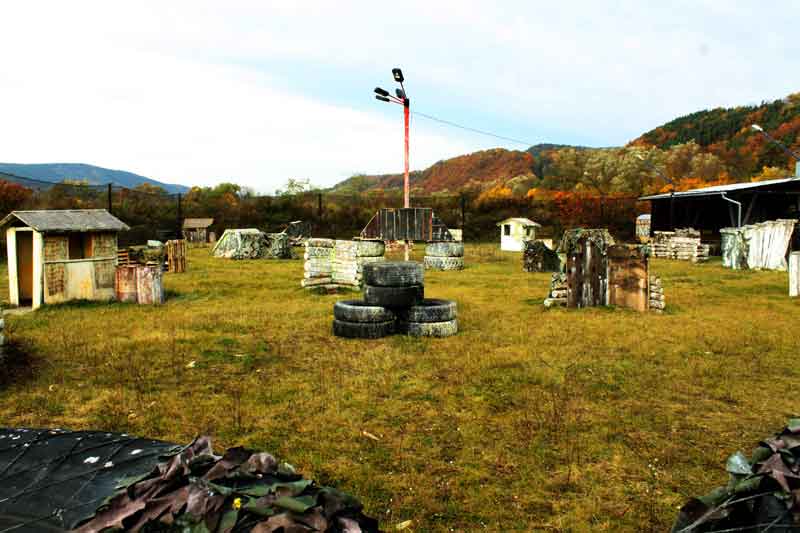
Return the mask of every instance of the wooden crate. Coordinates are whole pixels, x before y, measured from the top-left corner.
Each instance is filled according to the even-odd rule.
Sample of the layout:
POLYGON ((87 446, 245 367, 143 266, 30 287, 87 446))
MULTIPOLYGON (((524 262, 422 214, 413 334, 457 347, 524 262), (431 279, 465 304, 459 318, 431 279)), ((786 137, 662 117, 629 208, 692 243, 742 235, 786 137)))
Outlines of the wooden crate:
POLYGON ((182 273, 186 271, 186 253, 187 245, 186 240, 180 239, 182 240, 170 240, 166 242, 167 260, 168 266, 167 271, 173 273, 182 273))

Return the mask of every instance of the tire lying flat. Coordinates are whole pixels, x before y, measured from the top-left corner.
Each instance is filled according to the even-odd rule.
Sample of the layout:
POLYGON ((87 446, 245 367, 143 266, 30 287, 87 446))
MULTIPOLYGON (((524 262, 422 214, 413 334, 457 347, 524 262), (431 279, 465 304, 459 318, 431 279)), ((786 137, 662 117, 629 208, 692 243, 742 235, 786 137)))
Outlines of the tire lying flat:
POLYGON ((398 319, 407 322, 431 323, 432 322, 447 322, 457 319, 457 305, 455 301, 439 299, 424 299, 416 305, 410 307, 398 309, 396 311, 398 319))
POLYGON ((423 300, 424 296, 424 289, 422 285, 404 286, 374 286, 369 284, 364 287, 364 301, 369 304, 383 307, 394 308, 410 307, 417 304, 423 300))
POLYGON ((432 257, 463 257, 464 253, 464 246, 463 242, 433 242, 426 245, 425 256, 432 257))
POLYGON ((363 277, 366 285, 378 287, 398 287, 421 286, 424 284, 424 269, 423 265, 417 262, 391 262, 376 262, 363 265, 363 277))
POLYGON ((409 336, 418 337, 448 337, 454 335, 458 332, 458 324, 457 319, 443 322, 398 322, 397 328, 399 333, 405 334, 409 336))
POLYGON ((377 322, 351 322, 334 319, 333 324, 333 334, 338 337, 351 338, 373 339, 385 337, 395 332, 395 321, 377 322))
POLYGON ((384 307, 370 304, 361 300, 345 300, 334 303, 334 319, 342 321, 360 323, 374 323, 389 322, 395 320, 395 315, 388 309, 384 307))
POLYGON ((463 257, 442 257, 424 256, 424 265, 426 269, 446 271, 460 270, 464 270, 464 261, 463 257))

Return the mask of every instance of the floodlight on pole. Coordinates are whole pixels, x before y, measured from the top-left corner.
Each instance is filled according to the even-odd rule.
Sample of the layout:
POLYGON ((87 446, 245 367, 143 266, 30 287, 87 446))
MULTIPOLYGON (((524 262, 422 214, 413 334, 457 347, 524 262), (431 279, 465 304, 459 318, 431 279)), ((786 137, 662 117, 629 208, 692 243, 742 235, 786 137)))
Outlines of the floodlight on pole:
POLYGON ((410 205, 409 176, 409 132, 410 110, 410 99, 408 98, 403 85, 404 77, 401 68, 392 68, 393 79, 401 86, 395 90, 395 96, 391 95, 388 91, 380 87, 375 88, 376 99, 381 101, 403 105, 404 109, 404 207, 409 209, 410 205))

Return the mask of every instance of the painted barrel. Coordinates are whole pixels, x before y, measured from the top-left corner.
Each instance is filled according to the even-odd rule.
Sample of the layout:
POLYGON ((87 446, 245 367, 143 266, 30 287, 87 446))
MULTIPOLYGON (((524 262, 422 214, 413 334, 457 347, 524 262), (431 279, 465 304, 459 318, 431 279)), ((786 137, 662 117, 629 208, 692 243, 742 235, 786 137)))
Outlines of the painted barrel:
POLYGON ((137 267, 136 280, 136 284, 139 304, 151 304, 158 305, 164 303, 163 278, 161 268, 157 266, 140 266, 137 267))
POLYGON ((137 266, 118 266, 116 270, 115 283, 115 287, 116 299, 121 302, 134 303, 138 302, 137 275, 137 266))

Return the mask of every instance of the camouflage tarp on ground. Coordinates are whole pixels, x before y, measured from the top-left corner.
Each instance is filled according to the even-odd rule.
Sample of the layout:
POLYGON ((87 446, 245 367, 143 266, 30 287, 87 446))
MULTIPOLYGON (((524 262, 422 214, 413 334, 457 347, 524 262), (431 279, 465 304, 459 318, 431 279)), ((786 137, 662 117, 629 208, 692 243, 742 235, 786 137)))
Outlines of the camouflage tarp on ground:
POLYGON ((278 463, 273 456, 239 447, 228 449, 223 456, 214 456, 209 437, 198 437, 193 443, 157 466, 151 473, 127 483, 99 509, 96 515, 76 529, 80 533, 100 532, 112 528, 134 531, 212 532, 297 533, 308 532, 367 533, 379 532, 377 521, 363 515, 361 503, 351 496, 328 487, 321 487, 297 474, 290 465, 278 463))
POLYGON ((791 419, 783 431, 760 443, 749 458, 740 452, 731 455, 725 468, 730 475, 728 484, 715 489, 705 496, 690 499, 681 509, 672 533, 699 533, 729 531, 746 531, 750 533, 800 531, 800 429, 800 419, 791 419))

